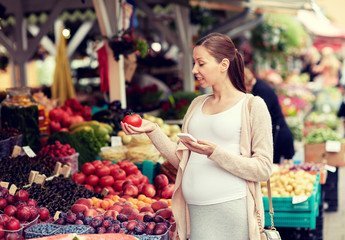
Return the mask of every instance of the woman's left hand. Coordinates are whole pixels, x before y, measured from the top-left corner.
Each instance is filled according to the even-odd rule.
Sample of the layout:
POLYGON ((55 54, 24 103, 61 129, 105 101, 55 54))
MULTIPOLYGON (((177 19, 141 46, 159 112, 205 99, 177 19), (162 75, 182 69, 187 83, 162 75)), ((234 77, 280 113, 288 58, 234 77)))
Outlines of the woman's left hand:
POLYGON ((207 155, 208 158, 214 151, 217 145, 213 143, 207 141, 201 140, 197 140, 197 142, 195 142, 191 140, 181 140, 182 143, 191 151, 201 154, 207 155))

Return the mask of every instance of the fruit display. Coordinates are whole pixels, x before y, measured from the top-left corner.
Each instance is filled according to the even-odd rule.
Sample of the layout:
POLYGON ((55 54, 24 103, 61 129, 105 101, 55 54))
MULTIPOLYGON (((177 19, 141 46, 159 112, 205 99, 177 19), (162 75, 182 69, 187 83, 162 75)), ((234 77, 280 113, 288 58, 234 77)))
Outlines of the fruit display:
POLYGON ((33 158, 29 158, 28 156, 24 155, 25 156, 20 156, 13 158, 8 157, 4 158, 0 161, 0 181, 9 182, 10 185, 14 184, 19 188, 23 187, 29 183, 29 179, 30 171, 34 170, 48 177, 53 174, 53 169, 46 167, 43 163, 49 161, 39 155, 33 158))
POLYGON ((115 163, 110 162, 112 161, 104 161, 96 160, 91 163, 87 163, 83 164, 81 172, 76 173, 72 175, 72 179, 79 184, 84 184, 85 188, 95 191, 97 193, 101 193, 105 191, 110 195, 116 195, 132 197, 136 197, 140 194, 143 194, 148 197, 165 198, 171 198, 174 188, 174 183, 169 182, 168 177, 164 174, 157 175, 154 179, 154 184, 150 184, 148 177, 142 174, 142 173, 134 163, 126 160, 115 163))
POLYGON ((6 239, 22 239, 23 230, 39 222, 44 222, 49 221, 51 217, 49 211, 46 207, 38 205, 36 201, 32 199, 28 192, 22 189, 15 192, 14 195, 10 193, 8 189, 0 186, 0 209, 3 213, 0 214, 0 237, 6 239))
POLYGON ((44 159, 44 161, 40 161, 41 164, 43 164, 49 168, 54 169, 56 162, 60 162, 63 164, 70 164, 72 169, 72 174, 78 170, 78 158, 75 157, 77 153, 76 152, 74 148, 73 148, 68 144, 62 144, 58 141, 55 141, 55 143, 50 145, 47 145, 40 150, 37 154, 41 159, 44 159))
MULTIPOLYGON (((316 180, 316 175, 303 170, 298 170, 296 171, 291 171, 284 173, 277 171, 273 172, 270 179, 271 183, 271 189, 272 197, 282 197, 305 196, 310 196, 314 188, 314 184, 316 180)), ((267 196, 268 192, 266 183, 261 183, 261 188, 263 196, 267 196)))
POLYGON ((83 145, 88 148, 91 156, 95 159, 103 146, 108 146, 110 139, 110 135, 113 130, 111 126, 105 123, 100 122, 93 120, 91 121, 87 121, 80 123, 71 125, 69 128, 70 133, 74 135, 81 145, 83 145))
POLYGON ((75 225, 87 225, 91 227, 91 232, 99 234, 108 233, 123 233, 133 235, 161 235, 166 234, 170 229, 175 227, 175 222, 171 208, 171 200, 164 199, 160 200, 156 200, 145 196, 146 195, 139 195, 138 198, 122 198, 116 195, 100 199, 94 197, 90 199, 81 198, 77 200, 68 212, 61 212, 58 219, 56 219, 54 223, 60 225, 64 225, 68 224, 75 225))
POLYGON ((73 98, 65 101, 64 106, 59 107, 53 109, 49 111, 49 120, 50 118, 49 127, 51 133, 52 133, 60 131, 68 131, 68 128, 73 124, 91 120, 91 108, 88 106, 83 106, 80 102, 73 98))
POLYGON ((51 213, 55 213, 57 211, 66 211, 70 209, 70 208, 77 199, 85 197, 87 198, 94 197, 102 198, 103 196, 94 192, 75 182, 70 178, 65 178, 61 175, 56 177, 49 181, 45 182, 44 186, 34 183, 28 186, 25 186, 24 189, 29 193, 32 198, 36 200, 38 205, 45 206, 51 213))

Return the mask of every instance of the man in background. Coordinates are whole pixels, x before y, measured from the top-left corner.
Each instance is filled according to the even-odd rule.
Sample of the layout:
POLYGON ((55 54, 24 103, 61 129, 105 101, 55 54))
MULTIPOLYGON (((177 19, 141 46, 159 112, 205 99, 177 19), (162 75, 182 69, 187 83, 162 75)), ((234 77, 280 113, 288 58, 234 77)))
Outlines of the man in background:
POLYGON ((265 82, 259 79, 256 79, 251 71, 247 68, 245 68, 244 75, 247 92, 251 93, 255 96, 261 97, 265 102, 267 106, 271 116, 273 132, 274 154, 274 163, 280 164, 281 160, 288 159, 292 159, 295 153, 294 146, 294 142, 293 135, 286 122, 280 106, 278 98, 274 90, 265 82))

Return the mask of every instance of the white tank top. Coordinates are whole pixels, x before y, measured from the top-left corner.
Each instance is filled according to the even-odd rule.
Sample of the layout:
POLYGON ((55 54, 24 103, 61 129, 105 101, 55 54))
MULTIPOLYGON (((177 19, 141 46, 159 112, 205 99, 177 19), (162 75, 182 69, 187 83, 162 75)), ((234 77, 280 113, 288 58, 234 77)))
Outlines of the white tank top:
MULTIPOLYGON (((204 205, 220 203, 241 198, 246 196, 246 184, 245 180, 234 175, 220 167, 217 163, 207 158, 206 155, 191 152, 182 180, 182 189, 185 199, 188 204, 204 205)), ((233 154, 240 155, 240 145, 241 125, 243 98, 235 105, 229 109, 217 114, 207 115, 202 113, 202 108, 206 99, 196 111, 193 115, 188 126, 189 133, 198 139, 206 140, 215 143, 220 147, 233 154)))

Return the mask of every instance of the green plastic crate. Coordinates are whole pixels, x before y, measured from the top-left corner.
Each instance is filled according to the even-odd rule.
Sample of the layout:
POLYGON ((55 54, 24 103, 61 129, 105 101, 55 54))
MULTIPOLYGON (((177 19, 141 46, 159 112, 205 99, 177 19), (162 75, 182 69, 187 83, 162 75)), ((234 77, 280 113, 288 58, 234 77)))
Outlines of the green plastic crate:
MULTIPOLYGON (((319 174, 318 174, 315 181, 313 190, 310 197, 306 201, 296 204, 292 204, 293 197, 272 197, 272 200, 274 211, 292 212, 305 211, 312 211, 319 206, 321 199, 321 187, 319 179, 319 174)), ((269 207, 269 203, 267 195, 263 197, 264 209, 268 211, 269 207)))
MULTIPOLYGON (((321 187, 318 174, 315 181, 313 190, 311 195, 306 201, 296 204, 292 204, 292 197, 272 197, 272 201, 274 212, 274 225, 277 227, 298 227, 315 229, 316 225, 316 218, 319 214, 319 207, 321 203, 321 187)), ((269 208, 268 197, 263 197, 265 213, 265 226, 270 226, 271 222, 271 218, 269 214, 269 208)))
MULTIPOLYGON (((274 215, 274 226, 277 227, 307 228, 314 229, 316 228, 316 219, 318 211, 304 212, 295 212, 291 213, 287 212, 276 212, 275 210, 274 215)), ((271 226, 271 219, 269 213, 265 211, 265 226, 271 226)))
POLYGON ((142 173, 143 175, 147 176, 151 184, 153 184, 153 181, 156 175, 157 176, 159 173, 161 164, 159 163, 153 163, 153 162, 148 160, 144 160, 143 163, 135 163, 135 164, 142 173))

